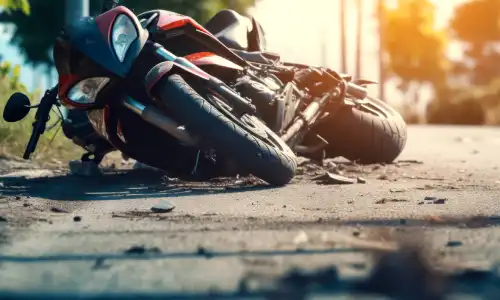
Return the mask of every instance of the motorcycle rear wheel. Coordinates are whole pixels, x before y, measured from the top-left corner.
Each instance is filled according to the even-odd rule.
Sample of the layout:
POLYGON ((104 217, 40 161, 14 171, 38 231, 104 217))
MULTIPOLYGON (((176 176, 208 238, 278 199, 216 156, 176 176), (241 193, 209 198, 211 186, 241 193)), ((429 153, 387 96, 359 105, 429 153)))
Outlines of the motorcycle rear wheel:
POLYGON ((237 119, 226 110, 218 108, 201 96, 179 75, 172 75, 159 81, 153 93, 159 97, 171 115, 179 122, 184 125, 189 132, 200 139, 202 146, 212 149, 226 157, 231 159, 242 169, 258 177, 272 185, 280 186, 289 183, 294 176, 297 166, 296 156, 288 146, 274 133, 258 119, 253 116, 245 115, 237 119))
POLYGON ((368 96, 367 103, 356 106, 347 105, 340 108, 331 120, 320 125, 316 131, 329 142, 326 152, 326 157, 343 157, 349 160, 362 164, 391 163, 400 155, 405 146, 407 138, 407 126, 400 114, 386 103, 368 96))

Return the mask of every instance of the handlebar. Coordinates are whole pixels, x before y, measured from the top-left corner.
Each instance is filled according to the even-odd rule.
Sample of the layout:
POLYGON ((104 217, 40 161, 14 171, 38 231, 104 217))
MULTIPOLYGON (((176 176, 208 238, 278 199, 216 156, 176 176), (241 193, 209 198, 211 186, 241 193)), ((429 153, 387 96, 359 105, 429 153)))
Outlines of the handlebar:
POLYGON ((51 109, 57 100, 58 86, 56 86, 46 91, 40 102, 35 116, 35 120, 33 124, 33 128, 31 136, 24 153, 23 158, 27 160, 30 156, 35 150, 41 135, 43 134, 46 128, 46 123, 48 122, 51 109))
POLYGON ((363 87, 351 82, 347 82, 347 93, 354 97, 358 99, 365 99, 368 95, 368 91, 363 87))

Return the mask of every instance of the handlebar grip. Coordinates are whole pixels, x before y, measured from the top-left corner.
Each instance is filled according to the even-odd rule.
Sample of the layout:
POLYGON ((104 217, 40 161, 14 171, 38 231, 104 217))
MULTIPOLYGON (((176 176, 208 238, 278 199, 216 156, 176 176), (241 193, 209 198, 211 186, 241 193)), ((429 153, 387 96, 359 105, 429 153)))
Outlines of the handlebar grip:
POLYGON ((38 121, 37 124, 33 126, 33 131, 29 141, 25 149, 24 156, 23 154, 23 159, 28 160, 33 152, 35 151, 41 135, 39 126, 40 126, 38 121))
POLYGON ((359 99, 365 99, 368 95, 368 91, 363 87, 355 84, 351 82, 347 82, 347 93, 354 97, 355 97, 359 99))

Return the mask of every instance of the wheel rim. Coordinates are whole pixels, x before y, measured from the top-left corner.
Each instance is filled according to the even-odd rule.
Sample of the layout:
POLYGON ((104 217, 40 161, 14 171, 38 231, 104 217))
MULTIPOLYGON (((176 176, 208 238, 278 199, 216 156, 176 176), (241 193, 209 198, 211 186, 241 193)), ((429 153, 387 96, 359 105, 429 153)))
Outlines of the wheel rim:
POLYGON ((206 96, 211 100, 211 101, 214 106, 222 112, 225 116, 230 118, 234 122, 239 125, 243 129, 259 139, 268 145, 271 145, 276 148, 282 151, 285 150, 283 145, 280 141, 278 137, 259 119, 256 116, 245 114, 239 117, 234 114, 234 109, 227 102, 212 94, 206 96))
POLYGON ((243 127, 245 130, 250 132, 267 144, 277 148, 282 151, 284 150, 283 145, 278 139, 280 139, 275 134, 271 134, 270 130, 261 120, 256 117, 245 114, 241 119, 241 123, 244 125, 243 127))

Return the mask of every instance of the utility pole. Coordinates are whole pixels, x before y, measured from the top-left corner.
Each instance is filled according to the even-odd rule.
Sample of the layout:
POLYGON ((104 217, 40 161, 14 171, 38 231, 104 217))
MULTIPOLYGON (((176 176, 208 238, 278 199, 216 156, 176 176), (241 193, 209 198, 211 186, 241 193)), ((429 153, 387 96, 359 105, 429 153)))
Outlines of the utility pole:
POLYGON ((327 43, 328 39, 327 30, 326 26, 324 26, 321 31, 320 42, 320 65, 323 67, 328 67, 328 53, 327 55, 328 48, 327 43))
POLYGON ((340 50, 341 60, 341 72, 343 73, 347 73, 347 63, 346 36, 346 28, 345 24, 346 6, 346 1, 344 0, 340 0, 340 19, 339 17, 340 23, 340 44, 341 52, 340 50))
POLYGON ((89 0, 66 0, 65 3, 65 23, 67 24, 80 18, 89 15, 89 0))
POLYGON ((359 79, 362 75, 361 74, 361 69, 362 59, 361 54, 362 50, 362 35, 363 19, 362 21, 363 15, 363 1, 361 0, 356 0, 357 15, 356 42, 356 54, 355 60, 356 58, 355 65, 355 78, 359 79))
POLYGON ((385 32, 385 21, 386 23, 384 12, 384 0, 378 0, 377 7, 377 12, 379 32, 379 90, 379 100, 386 102, 385 95, 385 85, 386 81, 385 66, 384 54, 385 32))

